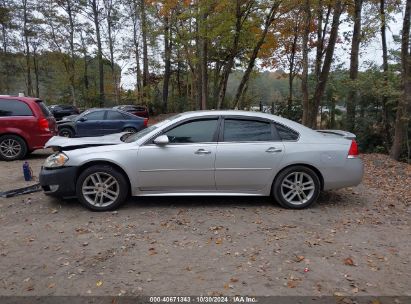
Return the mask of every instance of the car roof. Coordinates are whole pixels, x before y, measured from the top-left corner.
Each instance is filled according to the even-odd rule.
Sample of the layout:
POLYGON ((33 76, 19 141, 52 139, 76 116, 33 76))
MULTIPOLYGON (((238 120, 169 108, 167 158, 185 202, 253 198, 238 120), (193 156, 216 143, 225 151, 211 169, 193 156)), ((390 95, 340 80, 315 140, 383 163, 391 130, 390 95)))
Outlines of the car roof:
POLYGON ((249 111, 237 110, 202 110, 198 111, 194 111, 186 112, 180 114, 180 119, 184 119, 190 117, 197 117, 214 115, 219 116, 229 115, 232 116, 238 116, 263 118, 271 120, 284 125, 290 128, 294 129, 300 133, 305 133, 313 135, 316 135, 317 132, 294 121, 287 119, 283 117, 271 114, 266 113, 249 111))
POLYGON ((0 98, 2 98, 10 100, 17 100, 26 102, 41 101, 41 99, 34 97, 26 97, 28 96, 23 97, 7 95, 0 95, 0 98))

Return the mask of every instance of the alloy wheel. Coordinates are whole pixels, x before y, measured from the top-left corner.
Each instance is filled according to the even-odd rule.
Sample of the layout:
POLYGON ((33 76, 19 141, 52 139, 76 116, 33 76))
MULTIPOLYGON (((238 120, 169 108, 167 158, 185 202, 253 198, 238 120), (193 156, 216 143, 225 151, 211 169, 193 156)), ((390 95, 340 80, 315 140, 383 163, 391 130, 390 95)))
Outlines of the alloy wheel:
POLYGON ((98 172, 91 174, 85 178, 82 187, 82 193, 86 201, 92 205, 98 207, 104 207, 108 206, 112 204, 116 201, 120 194, 120 187, 118 182, 116 178, 108 173, 102 172, 98 172))
POLYGON ((300 171, 296 171, 289 174, 284 178, 281 184, 281 193, 284 199, 289 203, 295 205, 300 205, 304 204, 311 199, 314 194, 315 190, 315 184, 313 178, 309 174, 300 171))
POLYGON ((4 157, 9 158, 13 158, 20 154, 22 148, 20 143, 16 140, 12 138, 7 138, 0 143, 0 152, 4 157))

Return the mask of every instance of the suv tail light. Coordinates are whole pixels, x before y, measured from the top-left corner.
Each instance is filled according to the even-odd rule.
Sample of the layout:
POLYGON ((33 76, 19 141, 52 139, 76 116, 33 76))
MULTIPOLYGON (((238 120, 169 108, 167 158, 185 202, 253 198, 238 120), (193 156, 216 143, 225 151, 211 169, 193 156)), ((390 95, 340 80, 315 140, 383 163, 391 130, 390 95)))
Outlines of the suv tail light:
POLYGON ((49 127, 49 123, 47 119, 45 118, 41 118, 39 121, 39 127, 41 130, 49 132, 50 131, 49 127))
POLYGON ((352 140, 351 144, 349 149, 347 158, 357 158, 358 156, 358 146, 356 141, 354 140, 352 140))
POLYGON ((144 126, 147 127, 148 123, 148 118, 144 118, 144 126))

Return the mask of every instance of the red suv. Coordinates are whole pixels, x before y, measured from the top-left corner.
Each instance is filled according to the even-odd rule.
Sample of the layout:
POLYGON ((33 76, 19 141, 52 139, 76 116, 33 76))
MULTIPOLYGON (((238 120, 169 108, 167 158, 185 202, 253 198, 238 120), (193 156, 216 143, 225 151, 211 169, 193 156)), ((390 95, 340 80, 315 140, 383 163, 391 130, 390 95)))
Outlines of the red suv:
POLYGON ((21 159, 34 150, 43 148, 45 143, 53 136, 58 134, 55 120, 51 113, 44 103, 39 99, 31 97, 0 96, 0 159, 8 161, 12 160, 21 159))

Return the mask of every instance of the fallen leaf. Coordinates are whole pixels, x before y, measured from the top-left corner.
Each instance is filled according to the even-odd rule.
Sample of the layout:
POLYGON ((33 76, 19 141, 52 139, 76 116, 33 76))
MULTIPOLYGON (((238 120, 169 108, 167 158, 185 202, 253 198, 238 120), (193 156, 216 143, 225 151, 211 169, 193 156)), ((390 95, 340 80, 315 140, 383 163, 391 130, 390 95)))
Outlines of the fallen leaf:
POLYGON ((352 258, 348 257, 349 258, 344 259, 344 264, 350 266, 355 266, 354 262, 352 258))
POLYGON ((292 280, 289 280, 287 283, 287 287, 289 288, 293 288, 297 287, 297 285, 296 281, 292 280))
POLYGON ((236 278, 231 278, 230 281, 231 282, 236 283, 234 282, 238 282, 238 279, 236 278))
POLYGON ((103 282, 100 280, 99 279, 96 283, 96 286, 99 287, 103 285, 103 282))
POLYGON ((296 256, 295 260, 296 262, 300 262, 304 260, 306 258, 304 256, 300 255, 298 256, 296 256))
POLYGON ((223 242, 221 238, 217 238, 219 239, 216 239, 215 243, 218 245, 222 244, 222 242, 223 242))

